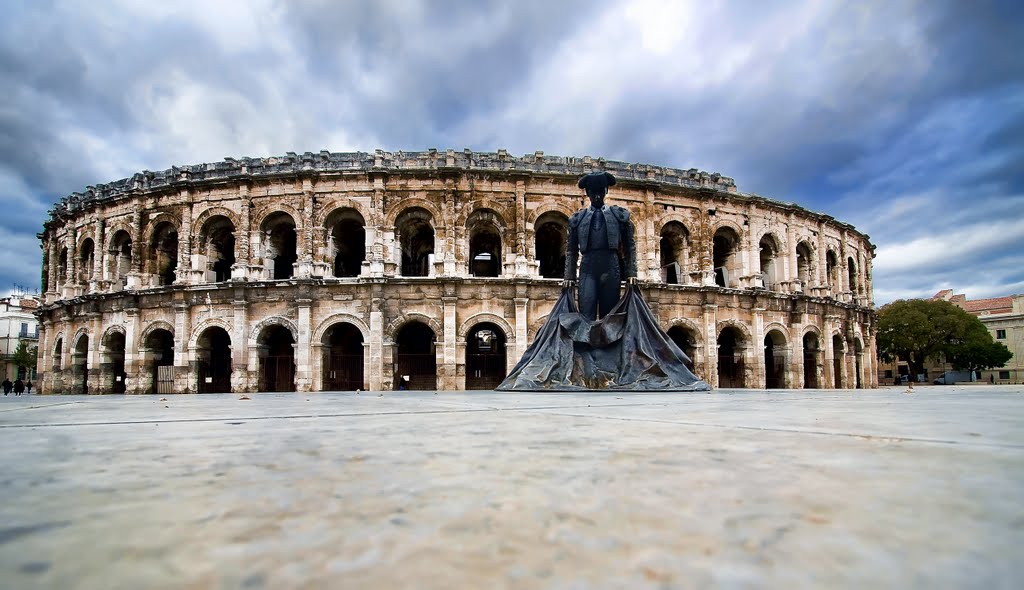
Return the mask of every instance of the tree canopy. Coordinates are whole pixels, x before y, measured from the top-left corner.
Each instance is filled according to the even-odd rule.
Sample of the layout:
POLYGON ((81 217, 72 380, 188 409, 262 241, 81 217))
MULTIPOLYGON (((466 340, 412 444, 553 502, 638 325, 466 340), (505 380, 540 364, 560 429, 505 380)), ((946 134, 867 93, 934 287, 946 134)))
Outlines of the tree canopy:
POLYGON ((37 346, 30 347, 26 341, 20 340, 12 356, 13 364, 27 370, 35 367, 37 359, 37 346))
POLYGON ((891 362, 899 358, 907 361, 915 373, 923 372, 925 358, 938 359, 941 355, 958 370, 978 370, 1003 366, 1013 356, 1006 346, 993 340, 991 335, 980 319, 951 303, 943 300, 898 300, 882 307, 878 313, 878 327, 877 342, 879 355, 883 360, 891 362))

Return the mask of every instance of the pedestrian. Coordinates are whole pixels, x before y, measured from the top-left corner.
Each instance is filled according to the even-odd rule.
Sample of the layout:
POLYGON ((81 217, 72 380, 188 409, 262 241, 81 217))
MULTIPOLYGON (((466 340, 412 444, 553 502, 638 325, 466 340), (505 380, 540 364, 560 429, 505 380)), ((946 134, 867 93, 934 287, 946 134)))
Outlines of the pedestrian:
POLYGON ((31 391, 33 386, 31 381, 26 382, 26 395, 31 395, 31 391))
POLYGON ((15 395, 17 396, 21 395, 24 391, 25 387, 24 383, 19 377, 15 381, 13 386, 15 395))
POLYGON ((11 392, 13 385, 9 379, 5 377, 2 383, 4 394, 6 396, 11 392))

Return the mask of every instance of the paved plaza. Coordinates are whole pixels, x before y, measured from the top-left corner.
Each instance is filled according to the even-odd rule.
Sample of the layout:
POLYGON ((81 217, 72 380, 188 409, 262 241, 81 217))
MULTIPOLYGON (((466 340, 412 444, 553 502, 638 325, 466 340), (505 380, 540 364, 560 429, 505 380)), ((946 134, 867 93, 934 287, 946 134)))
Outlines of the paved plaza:
POLYGON ((320 393, 183 396, 5 397, 0 406, 0 588, 392 588, 707 588, 1019 588, 1024 569, 1024 386, 955 386, 846 391, 779 391, 721 390, 706 394, 566 394, 470 392, 320 393))

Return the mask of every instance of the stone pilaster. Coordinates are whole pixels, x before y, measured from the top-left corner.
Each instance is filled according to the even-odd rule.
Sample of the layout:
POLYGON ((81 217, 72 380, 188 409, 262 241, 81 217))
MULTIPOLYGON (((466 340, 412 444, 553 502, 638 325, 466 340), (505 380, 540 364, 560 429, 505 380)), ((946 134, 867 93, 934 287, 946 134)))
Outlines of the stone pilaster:
POLYGON ((232 328, 231 339, 232 367, 231 380, 232 392, 246 392, 253 391, 258 379, 258 365, 255 371, 249 366, 248 341, 249 320, 248 315, 249 302, 244 299, 235 298, 232 302, 232 328))
POLYGON ((189 349, 189 342, 191 334, 191 316, 189 304, 182 299, 174 303, 175 320, 174 325, 174 355, 175 391, 186 393, 197 393, 198 381, 198 374, 192 373, 191 366, 193 351, 189 349))
POLYGON ((458 299, 454 293, 454 289, 450 290, 446 284, 446 291, 451 293, 442 297, 443 315, 443 352, 437 365, 443 369, 438 372, 439 381, 438 388, 445 390, 457 389, 456 379, 458 358, 457 353, 457 319, 456 314, 458 299))
POLYGON ((297 321, 298 341, 295 346, 295 353, 296 373, 295 377, 296 391, 301 392, 308 392, 313 390, 313 376, 311 352, 312 318, 311 310, 312 300, 307 298, 295 299, 298 313, 297 321))
POLYGON ((369 317, 369 326, 370 332, 368 346, 368 353, 369 370, 365 372, 364 378, 367 382, 368 389, 372 391, 379 391, 385 388, 384 381, 384 372, 391 373, 390 364, 393 360, 384 356, 383 310, 383 285, 375 282, 371 287, 371 293, 369 317))
POLYGON ((702 322, 704 327, 705 337, 705 348, 704 352, 706 360, 705 369, 706 377, 705 381, 715 388, 719 388, 718 368, 717 315, 717 305, 711 304, 704 304, 702 307, 702 322))

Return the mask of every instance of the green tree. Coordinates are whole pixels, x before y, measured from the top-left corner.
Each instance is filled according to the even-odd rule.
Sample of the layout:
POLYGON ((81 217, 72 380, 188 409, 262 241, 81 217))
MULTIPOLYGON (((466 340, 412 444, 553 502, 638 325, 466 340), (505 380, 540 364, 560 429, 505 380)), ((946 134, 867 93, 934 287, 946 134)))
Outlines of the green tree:
POLYGON ((12 362, 18 367, 26 369, 26 372, 35 367, 37 360, 37 346, 30 347, 26 341, 20 340, 12 356, 12 362))
POLYGON ((900 359, 906 360, 914 373, 923 373, 925 360, 929 358, 936 359, 942 354, 957 370, 977 370, 1002 366, 1013 356, 1003 344, 994 342, 989 332, 978 318, 949 302, 941 300, 898 300, 884 306, 878 312, 878 329, 877 342, 879 355, 883 360, 890 362, 900 359))

